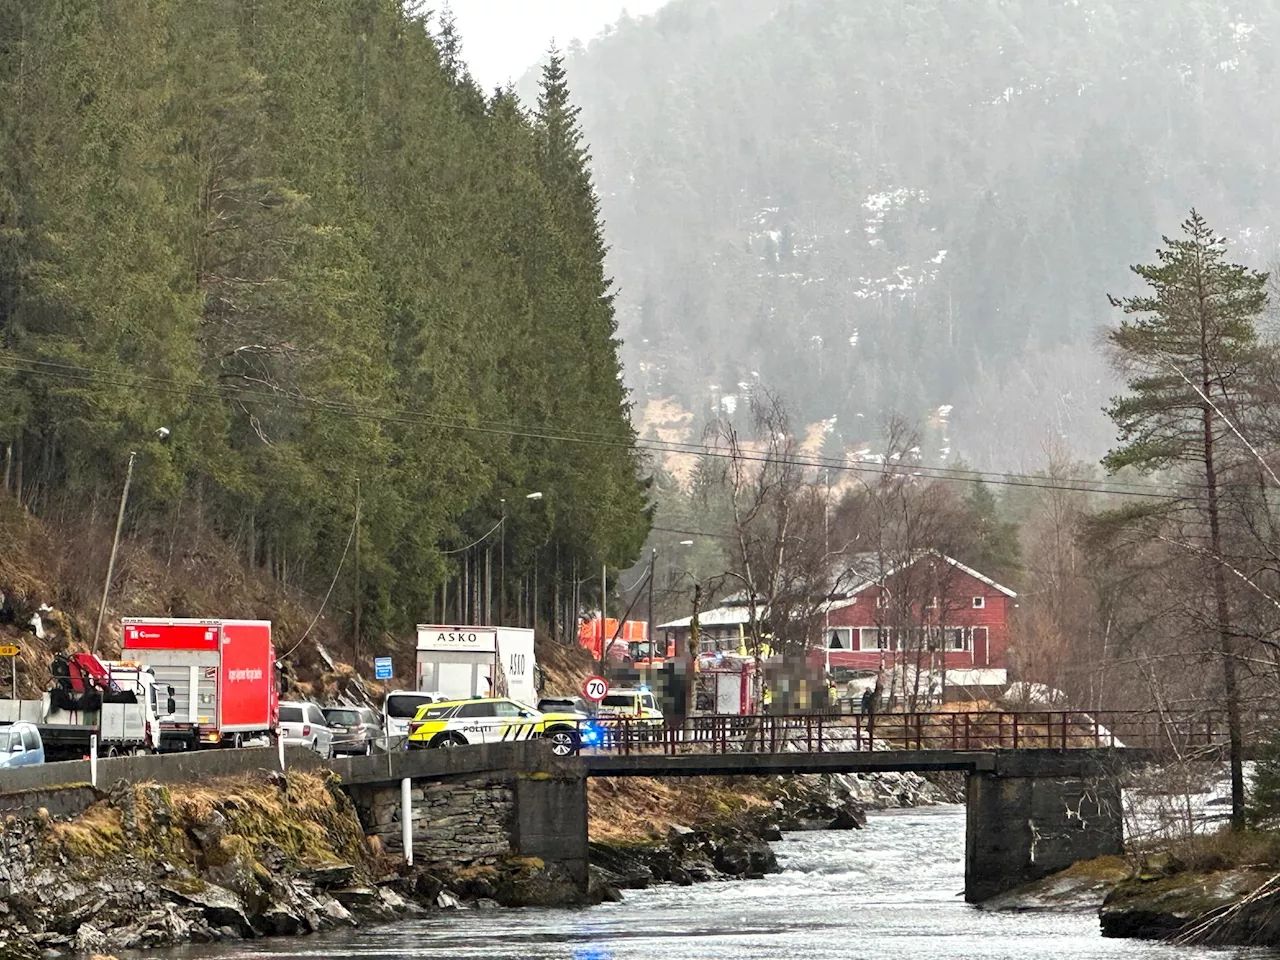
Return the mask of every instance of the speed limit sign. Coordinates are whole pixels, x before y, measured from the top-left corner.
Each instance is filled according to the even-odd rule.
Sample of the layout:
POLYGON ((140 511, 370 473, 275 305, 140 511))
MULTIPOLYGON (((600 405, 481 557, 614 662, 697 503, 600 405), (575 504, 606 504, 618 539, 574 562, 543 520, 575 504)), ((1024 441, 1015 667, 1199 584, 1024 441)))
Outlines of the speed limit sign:
POLYGON ((605 678, 598 676, 590 676, 584 682, 582 688, 583 696, 590 700, 597 702, 601 701, 607 694, 609 690, 609 686, 608 682, 605 678))

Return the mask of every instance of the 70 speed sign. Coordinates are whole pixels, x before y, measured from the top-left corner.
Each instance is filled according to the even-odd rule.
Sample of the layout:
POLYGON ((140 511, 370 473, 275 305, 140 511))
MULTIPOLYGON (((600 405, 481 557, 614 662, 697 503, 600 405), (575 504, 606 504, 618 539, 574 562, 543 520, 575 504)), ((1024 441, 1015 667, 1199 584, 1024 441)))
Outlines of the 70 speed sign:
POLYGON ((596 702, 601 701, 607 694, 609 690, 609 683, 605 678, 593 675, 589 677, 583 682, 582 689, 583 694, 586 699, 596 702))

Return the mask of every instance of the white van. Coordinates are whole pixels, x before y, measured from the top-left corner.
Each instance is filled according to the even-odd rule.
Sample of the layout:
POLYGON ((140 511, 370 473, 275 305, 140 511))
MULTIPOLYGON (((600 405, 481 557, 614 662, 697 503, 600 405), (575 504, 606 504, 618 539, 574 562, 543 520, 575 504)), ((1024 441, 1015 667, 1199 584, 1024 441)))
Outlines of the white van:
POLYGON ((383 729, 388 750, 400 749, 403 745, 403 739, 408 736, 410 722, 422 705, 437 702, 445 698, 437 692, 425 692, 402 690, 388 692, 385 697, 383 711, 383 729))

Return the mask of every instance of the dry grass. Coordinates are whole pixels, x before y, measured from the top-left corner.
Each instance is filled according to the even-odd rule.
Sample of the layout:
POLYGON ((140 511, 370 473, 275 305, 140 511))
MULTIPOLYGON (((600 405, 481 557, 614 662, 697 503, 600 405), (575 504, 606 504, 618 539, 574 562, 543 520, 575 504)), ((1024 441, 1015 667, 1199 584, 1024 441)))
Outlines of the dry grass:
POLYGON ((690 826, 704 826, 772 809, 756 783, 742 785, 725 779, 708 777, 691 779, 617 778, 594 778, 589 781, 589 836, 594 840, 609 842, 638 842, 665 837, 669 826, 674 823, 690 826))
POLYGON ((288 791, 283 791, 267 780, 241 778, 210 781, 195 785, 185 785, 171 792, 171 800, 175 824, 183 828, 206 821, 215 809, 227 818, 227 837, 239 837, 255 850, 267 842, 304 862, 318 864, 342 861, 359 863, 366 849, 363 836, 356 827, 354 815, 319 775, 292 772, 288 778, 288 791))
POLYGON ((73 821, 56 823, 51 828, 53 841, 70 857, 76 859, 103 859, 119 854, 124 850, 126 844, 120 811, 105 801, 96 803, 73 821))
POLYGON ((582 682, 596 671, 596 663, 589 652, 576 644, 568 646, 540 636, 536 645, 537 662, 546 675, 548 681, 543 695, 552 696, 580 696, 582 682))
POLYGON ((1225 828, 1214 833, 1192 835, 1173 842, 1162 842, 1160 848, 1164 855, 1150 858, 1153 865, 1157 862, 1162 873, 1210 873, 1223 870, 1243 869, 1280 870, 1280 833, 1260 831, 1232 831, 1225 828))

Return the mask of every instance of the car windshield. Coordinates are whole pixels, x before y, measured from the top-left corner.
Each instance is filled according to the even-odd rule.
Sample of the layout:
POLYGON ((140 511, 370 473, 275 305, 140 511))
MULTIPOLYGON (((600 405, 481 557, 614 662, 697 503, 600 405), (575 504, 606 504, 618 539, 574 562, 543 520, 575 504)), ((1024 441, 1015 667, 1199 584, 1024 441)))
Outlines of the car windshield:
POLYGON ((360 716, 358 712, 354 710, 330 710, 325 713, 326 718, 329 723, 357 725, 360 721, 360 716))
POLYGON ((303 722, 303 711, 301 707, 297 707, 281 706, 279 712, 279 721, 284 722, 299 723, 303 722))
POLYGON ((432 703, 433 699, 430 695, 420 694, 407 694, 403 695, 388 695, 386 702, 386 712, 389 717, 400 719, 413 719, 421 705, 432 703))
POLYGON ((635 709, 636 705, 636 699, 634 695, 606 695, 601 702, 601 706, 612 707, 620 707, 630 709, 635 709))

